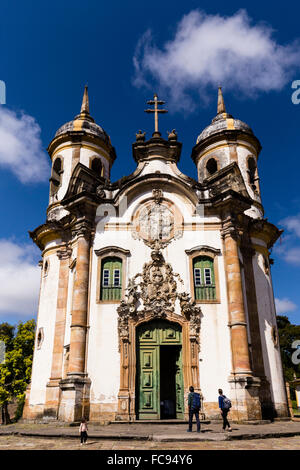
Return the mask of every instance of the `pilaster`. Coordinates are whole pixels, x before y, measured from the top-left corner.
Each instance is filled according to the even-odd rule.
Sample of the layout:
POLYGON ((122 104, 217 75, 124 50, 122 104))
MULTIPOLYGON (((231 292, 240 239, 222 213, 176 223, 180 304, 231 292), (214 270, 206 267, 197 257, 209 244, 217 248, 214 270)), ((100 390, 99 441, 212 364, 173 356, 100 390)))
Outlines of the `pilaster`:
POLYGON ((46 389, 46 398, 44 412, 44 417, 49 418, 57 419, 60 396, 60 391, 59 382, 62 376, 64 341, 67 305, 68 293, 69 269, 69 262, 72 251, 67 245, 61 249, 57 251, 57 255, 60 261, 58 287, 57 304, 55 325, 54 340, 52 358, 51 376, 46 389))
POLYGON ((232 418, 240 420, 261 419, 261 408, 259 398, 260 379, 253 376, 253 372, 251 366, 248 341, 247 326, 244 303, 238 242, 241 234, 235 216, 227 213, 226 217, 223 221, 222 235, 224 243, 224 252, 227 286, 228 300, 229 322, 232 358, 232 372, 229 378, 233 407, 231 413, 232 418))
POLYGON ((85 369, 86 355, 86 345, 88 302, 90 252, 91 230, 90 225, 85 222, 80 222, 72 233, 77 236, 77 248, 76 271, 73 289, 72 312, 69 363, 67 377, 59 382, 61 393, 58 415, 59 419, 66 421, 76 421, 82 418, 82 416, 89 413, 89 395, 90 381, 87 377, 85 369))

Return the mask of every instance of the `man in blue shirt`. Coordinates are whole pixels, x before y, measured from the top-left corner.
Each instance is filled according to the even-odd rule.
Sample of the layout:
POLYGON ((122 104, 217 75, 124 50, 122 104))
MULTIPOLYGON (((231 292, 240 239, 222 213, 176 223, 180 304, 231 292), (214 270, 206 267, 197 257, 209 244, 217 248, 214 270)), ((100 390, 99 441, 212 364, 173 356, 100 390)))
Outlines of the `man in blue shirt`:
POLYGON ((197 426, 197 432, 200 433, 200 423, 199 414, 200 408, 198 407, 195 408, 194 401, 194 387, 190 385, 189 390, 190 392, 188 396, 189 419, 189 427, 187 431, 188 432, 192 432, 192 425, 193 417, 195 414, 197 426))
POLYGON ((227 409, 224 408, 224 398, 226 398, 224 394, 222 389, 219 389, 218 391, 219 395, 218 399, 219 405, 220 411, 221 409, 221 413, 223 420, 223 428, 224 432, 226 430, 226 426, 228 426, 228 431, 230 431, 231 433, 232 430, 228 421, 227 416, 227 415, 230 410, 229 408, 227 409))

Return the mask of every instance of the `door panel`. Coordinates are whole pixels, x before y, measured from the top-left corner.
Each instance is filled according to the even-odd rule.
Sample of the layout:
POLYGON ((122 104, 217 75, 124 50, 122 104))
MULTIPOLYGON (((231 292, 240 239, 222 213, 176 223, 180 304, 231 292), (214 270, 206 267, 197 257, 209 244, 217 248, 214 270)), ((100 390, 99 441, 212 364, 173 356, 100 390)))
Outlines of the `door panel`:
POLYGON ((184 417, 184 389, 183 384, 182 363, 182 349, 181 347, 178 351, 176 363, 176 414, 176 418, 179 419, 183 419, 184 417))
POLYGON ((142 419, 159 419, 159 382, 158 378, 159 368, 159 347, 152 347, 142 346, 140 349, 140 358, 139 362, 140 366, 139 407, 139 417, 142 419))

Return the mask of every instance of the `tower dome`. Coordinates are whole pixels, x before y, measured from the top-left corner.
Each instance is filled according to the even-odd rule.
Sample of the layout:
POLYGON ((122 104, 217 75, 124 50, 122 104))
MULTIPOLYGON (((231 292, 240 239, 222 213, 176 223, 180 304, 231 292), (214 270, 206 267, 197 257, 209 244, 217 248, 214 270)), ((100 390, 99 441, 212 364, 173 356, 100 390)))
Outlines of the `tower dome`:
POLYGON ((212 120, 211 124, 204 129, 197 138, 196 144, 202 143, 204 141, 208 138, 221 134, 223 137, 225 131, 236 131, 248 134, 254 136, 252 129, 244 122, 238 119, 232 118, 234 117, 226 112, 224 100, 221 87, 219 87, 218 94, 218 104, 217 113, 216 117, 212 120))
POLYGON ((100 138, 109 145, 111 145, 110 137, 108 135, 100 125, 96 124, 94 119, 90 116, 89 109, 89 102, 87 86, 85 86, 84 94, 80 113, 72 120, 66 123, 59 128, 55 134, 55 138, 61 136, 70 132, 82 132, 88 135, 94 136, 100 138))

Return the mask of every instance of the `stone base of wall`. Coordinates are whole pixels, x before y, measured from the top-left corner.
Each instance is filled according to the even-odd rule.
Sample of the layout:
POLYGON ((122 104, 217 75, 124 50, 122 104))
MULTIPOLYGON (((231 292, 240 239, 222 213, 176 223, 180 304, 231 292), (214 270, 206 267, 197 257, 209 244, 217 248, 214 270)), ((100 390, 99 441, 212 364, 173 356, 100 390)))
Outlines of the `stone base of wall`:
MULTIPOLYGON (((112 403, 90 403, 89 398, 90 380, 85 378, 75 379, 68 378, 60 382, 60 394, 55 386, 49 387, 47 396, 49 400, 44 404, 29 405, 29 399, 30 389, 27 390, 23 416, 23 420, 42 420, 57 419, 64 422, 69 422, 80 421, 83 416, 90 422, 102 423, 119 420, 125 421, 135 421, 135 415, 120 414, 120 400, 112 403)), ((231 389, 229 397, 233 403, 228 418, 236 422, 253 421, 259 421, 262 419, 272 419, 271 414, 276 418, 285 418, 289 417, 287 403, 261 403, 259 395, 259 381, 254 378, 237 377, 233 378, 231 376, 230 381, 231 389), (270 418, 266 418, 266 409, 270 409, 270 418)), ((213 402, 204 401, 201 417, 210 420, 220 420, 221 418, 217 399, 213 402)), ((189 416, 185 413, 185 420, 189 416)))
POLYGON ((60 381, 60 400, 58 412, 58 418, 60 421, 71 422, 75 422, 80 421, 83 417, 89 419, 90 410, 89 397, 89 393, 91 381, 85 377, 70 377, 60 381))
POLYGON ((35 405, 29 405, 25 403, 23 411, 22 420, 27 421, 40 420, 44 418, 44 406, 43 404, 35 405))
POLYGON ((90 406, 90 410, 89 421, 91 422, 116 421, 117 419, 117 409, 118 405, 117 402, 115 403, 91 403, 90 406))
POLYGON ((276 418, 285 418, 289 417, 289 413, 287 404, 285 403, 275 403, 274 405, 276 416, 276 418))

